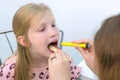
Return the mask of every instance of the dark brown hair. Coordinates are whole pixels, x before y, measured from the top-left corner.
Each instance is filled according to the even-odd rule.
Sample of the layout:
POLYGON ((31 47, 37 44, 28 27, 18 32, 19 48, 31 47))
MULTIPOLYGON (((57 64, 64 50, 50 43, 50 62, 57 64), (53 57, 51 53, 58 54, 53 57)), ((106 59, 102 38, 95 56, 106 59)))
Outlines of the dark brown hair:
POLYGON ((94 40, 95 46, 95 50, 98 62, 98 68, 99 66, 98 70, 99 69, 98 71, 98 75, 100 79, 101 80, 119 80, 120 78, 120 67, 119 69, 120 65, 120 14, 119 14, 115 16, 113 16, 105 20, 101 27, 96 34, 94 40))

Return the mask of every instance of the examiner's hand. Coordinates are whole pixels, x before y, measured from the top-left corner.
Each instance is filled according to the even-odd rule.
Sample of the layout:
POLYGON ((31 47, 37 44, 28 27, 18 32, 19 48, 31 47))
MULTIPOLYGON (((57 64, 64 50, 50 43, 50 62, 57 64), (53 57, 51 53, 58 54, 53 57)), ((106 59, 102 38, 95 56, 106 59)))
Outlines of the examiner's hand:
POLYGON ((48 61, 49 65, 47 66, 49 66, 49 70, 50 80, 70 80, 70 73, 71 75, 70 70, 70 62, 71 58, 62 51, 63 50, 57 49, 54 53, 50 54, 50 57, 48 61))
POLYGON ((76 49, 80 52, 84 59, 86 63, 89 67, 94 73, 97 73, 97 60, 95 54, 94 43, 89 39, 84 40, 74 41, 73 42, 78 44, 81 43, 89 43, 90 44, 90 48, 82 48, 78 46, 76 46, 76 49))

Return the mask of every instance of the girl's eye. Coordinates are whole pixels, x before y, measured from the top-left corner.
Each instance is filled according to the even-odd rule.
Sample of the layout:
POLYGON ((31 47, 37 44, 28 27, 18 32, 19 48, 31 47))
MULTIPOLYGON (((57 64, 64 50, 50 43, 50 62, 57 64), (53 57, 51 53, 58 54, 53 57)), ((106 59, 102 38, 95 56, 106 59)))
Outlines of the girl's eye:
POLYGON ((52 27, 56 27, 56 25, 52 25, 52 27))
POLYGON ((42 28, 41 30, 40 28, 40 32, 45 31, 45 28, 42 28))

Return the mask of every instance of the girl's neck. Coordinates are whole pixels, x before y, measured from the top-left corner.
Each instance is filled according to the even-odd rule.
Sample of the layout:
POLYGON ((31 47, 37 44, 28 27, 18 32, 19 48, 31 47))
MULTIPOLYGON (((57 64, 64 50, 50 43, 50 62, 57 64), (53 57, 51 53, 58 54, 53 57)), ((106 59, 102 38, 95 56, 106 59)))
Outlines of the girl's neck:
POLYGON ((41 58, 38 58, 40 59, 33 59, 32 62, 32 67, 35 68, 42 68, 48 66, 48 58, 43 58, 45 59, 41 58))

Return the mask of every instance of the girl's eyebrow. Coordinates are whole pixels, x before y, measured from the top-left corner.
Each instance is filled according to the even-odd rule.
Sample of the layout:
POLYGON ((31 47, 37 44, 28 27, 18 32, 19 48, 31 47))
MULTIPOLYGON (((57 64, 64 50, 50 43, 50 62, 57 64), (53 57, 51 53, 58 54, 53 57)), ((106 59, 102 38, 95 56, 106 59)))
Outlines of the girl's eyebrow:
POLYGON ((38 25, 42 26, 45 26, 47 24, 43 22, 38 25))
POLYGON ((38 30, 44 27, 45 25, 45 23, 39 23, 32 25, 35 27, 30 27, 34 30, 38 30))
POLYGON ((47 25, 45 23, 41 23, 35 28, 39 29, 43 28, 47 25))

